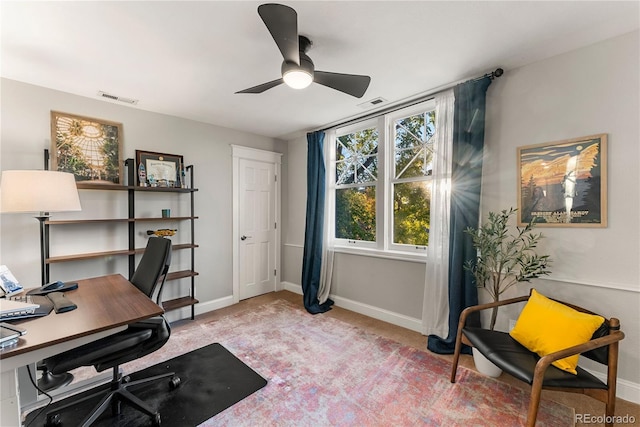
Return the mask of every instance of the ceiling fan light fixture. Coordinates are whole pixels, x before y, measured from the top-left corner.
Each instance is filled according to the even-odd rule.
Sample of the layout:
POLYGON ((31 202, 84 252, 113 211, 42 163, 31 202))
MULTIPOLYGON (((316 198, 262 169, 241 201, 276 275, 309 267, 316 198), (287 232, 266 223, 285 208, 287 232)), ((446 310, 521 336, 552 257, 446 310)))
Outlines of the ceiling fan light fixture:
POLYGON ((296 70, 292 70, 288 71, 283 74, 283 79, 285 83, 290 87, 294 89, 303 89, 309 86, 313 82, 313 78, 312 74, 300 69, 296 70))
POLYGON ((294 89, 302 89, 307 87, 313 82, 358 98, 362 97, 368 88, 371 78, 365 75, 347 74, 322 71, 316 71, 312 60, 306 53, 313 44, 310 39, 298 33, 297 22, 297 12, 289 6, 273 3, 269 3, 258 6, 258 12, 281 53, 284 60, 281 67, 281 78, 236 92, 258 94, 283 83, 294 89))

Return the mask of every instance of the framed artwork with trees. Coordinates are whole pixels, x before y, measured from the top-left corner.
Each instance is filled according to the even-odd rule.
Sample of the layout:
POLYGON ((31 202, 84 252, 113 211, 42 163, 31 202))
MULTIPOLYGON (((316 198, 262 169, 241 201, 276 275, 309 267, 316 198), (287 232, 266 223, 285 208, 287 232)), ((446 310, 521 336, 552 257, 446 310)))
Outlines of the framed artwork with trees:
POLYGON ((75 176, 76 181, 89 181, 93 183, 99 183, 118 184, 122 183, 124 165, 122 159, 123 131, 122 124, 110 121, 69 114, 55 111, 51 111, 51 169, 71 173, 75 176))
POLYGON ((555 227, 607 227, 607 134, 599 134, 559 141, 520 147, 517 150, 517 156, 519 176, 518 191, 518 225, 524 225, 532 221, 538 226, 555 227))

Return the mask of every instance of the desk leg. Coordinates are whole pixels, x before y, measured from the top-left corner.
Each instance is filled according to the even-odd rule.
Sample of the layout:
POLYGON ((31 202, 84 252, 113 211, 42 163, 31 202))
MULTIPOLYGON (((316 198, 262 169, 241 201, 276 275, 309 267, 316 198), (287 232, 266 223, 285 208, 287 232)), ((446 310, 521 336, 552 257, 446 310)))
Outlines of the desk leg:
POLYGON ((10 370, 2 372, 0 379, 0 425, 4 427, 17 427, 21 426, 21 420, 18 383, 17 370, 10 370))
POLYGON ((37 372, 36 363, 18 368, 18 388, 20 392, 20 397, 21 413, 25 413, 30 408, 37 406, 39 398, 40 397, 38 391, 31 382, 29 375, 30 370, 33 378, 37 380, 37 372))

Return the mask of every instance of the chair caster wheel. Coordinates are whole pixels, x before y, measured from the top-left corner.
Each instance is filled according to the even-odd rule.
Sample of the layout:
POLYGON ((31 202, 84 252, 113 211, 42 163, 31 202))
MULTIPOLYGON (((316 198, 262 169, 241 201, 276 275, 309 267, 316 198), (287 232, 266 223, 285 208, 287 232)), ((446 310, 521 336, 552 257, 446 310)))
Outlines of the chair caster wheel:
POLYGON ((160 413, 155 413, 152 417, 152 425, 155 427, 157 427, 161 425, 161 420, 160 413))
POLYGON ((179 377, 177 376, 173 376, 170 380, 169 384, 170 388, 170 390, 174 390, 178 388, 180 385, 181 381, 179 377))
POLYGON ((44 427, 61 427, 62 425, 59 414, 54 414, 50 415, 47 415, 44 427))

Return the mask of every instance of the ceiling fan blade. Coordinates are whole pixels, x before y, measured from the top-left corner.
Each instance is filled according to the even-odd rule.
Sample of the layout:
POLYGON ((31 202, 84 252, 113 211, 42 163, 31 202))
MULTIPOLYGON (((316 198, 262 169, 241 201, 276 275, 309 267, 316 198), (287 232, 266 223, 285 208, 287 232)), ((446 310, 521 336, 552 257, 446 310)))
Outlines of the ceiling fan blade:
POLYGON ((358 98, 362 97, 366 91, 370 83, 371 79, 369 76, 348 74, 335 73, 320 71, 314 71, 314 82, 348 94, 358 98))
POLYGON ((297 14, 295 10, 287 6, 283 5, 270 3, 271 4, 263 4, 258 7, 258 12, 286 61, 300 65, 297 20, 297 14))
POLYGON ((279 85, 283 83, 283 82, 282 78, 275 80, 265 83, 246 89, 236 92, 235 91, 236 94, 245 93, 258 94, 279 85))

